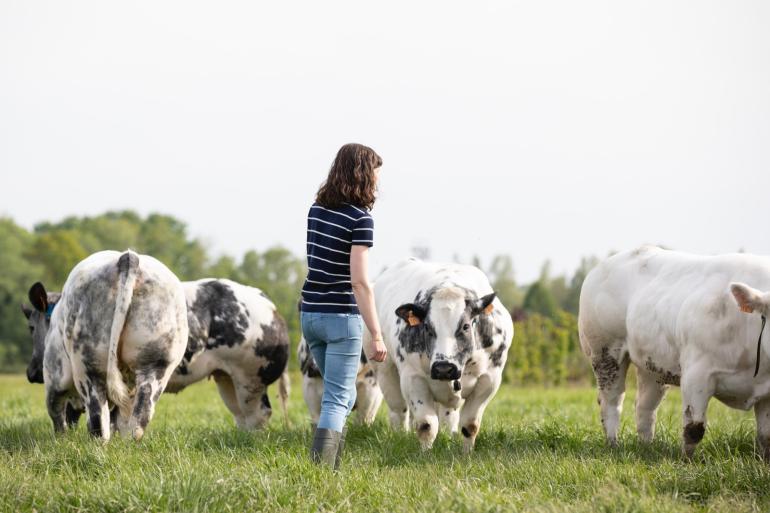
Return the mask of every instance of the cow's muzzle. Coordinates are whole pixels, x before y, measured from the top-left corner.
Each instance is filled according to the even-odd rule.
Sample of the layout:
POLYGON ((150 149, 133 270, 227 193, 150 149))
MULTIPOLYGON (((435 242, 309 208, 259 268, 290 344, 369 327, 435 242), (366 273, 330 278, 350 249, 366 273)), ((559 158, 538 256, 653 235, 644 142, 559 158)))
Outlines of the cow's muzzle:
POLYGON ((461 372, 457 365, 448 361, 436 361, 431 367, 431 378, 436 380, 449 381, 458 380, 461 376, 461 372))
POLYGON ((26 372, 29 383, 34 383, 43 384, 44 382, 42 369, 33 369, 30 367, 28 367, 26 372))

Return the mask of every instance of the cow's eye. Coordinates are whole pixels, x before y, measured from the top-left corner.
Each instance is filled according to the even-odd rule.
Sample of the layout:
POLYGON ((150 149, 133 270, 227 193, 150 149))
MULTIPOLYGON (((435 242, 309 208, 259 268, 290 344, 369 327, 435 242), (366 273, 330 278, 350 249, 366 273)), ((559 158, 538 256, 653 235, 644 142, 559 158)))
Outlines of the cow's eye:
POLYGON ((31 335, 34 331, 34 326, 29 326, 29 331, 31 335))
POLYGON ((471 326, 471 325, 466 323, 466 324, 463 325, 463 330, 466 331, 470 330, 471 326))

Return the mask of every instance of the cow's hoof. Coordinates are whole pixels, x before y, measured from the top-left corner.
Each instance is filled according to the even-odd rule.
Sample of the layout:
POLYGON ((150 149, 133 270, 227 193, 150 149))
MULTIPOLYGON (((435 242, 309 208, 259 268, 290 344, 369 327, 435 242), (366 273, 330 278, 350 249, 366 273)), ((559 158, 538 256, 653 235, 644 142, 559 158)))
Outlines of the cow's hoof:
POLYGON ((423 452, 426 452, 431 450, 432 449, 433 441, 426 441, 420 440, 420 447, 423 452))
POLYGON ((640 441, 644 444, 651 444, 653 441, 654 436, 650 433, 638 433, 638 437, 640 441))
POLYGON ((684 459, 688 461, 692 461, 694 457, 695 451, 695 450, 697 446, 696 444, 684 444, 682 450, 682 455, 684 459))

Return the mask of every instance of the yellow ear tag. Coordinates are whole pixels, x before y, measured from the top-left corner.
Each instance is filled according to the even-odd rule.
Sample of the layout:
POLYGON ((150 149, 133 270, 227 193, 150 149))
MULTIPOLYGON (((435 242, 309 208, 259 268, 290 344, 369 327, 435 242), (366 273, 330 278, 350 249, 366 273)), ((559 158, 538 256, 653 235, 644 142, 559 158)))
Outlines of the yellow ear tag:
POLYGON ((495 304, 491 303, 483 310, 484 313, 488 315, 492 313, 494 309, 494 305, 495 304))
POLYGON ((412 311, 409 311, 408 317, 407 319, 407 323, 412 327, 419 325, 422 321, 416 316, 414 315, 412 311))
POLYGON ((747 313, 753 313, 754 309, 751 306, 747 305, 741 305, 740 308, 742 312, 747 313))

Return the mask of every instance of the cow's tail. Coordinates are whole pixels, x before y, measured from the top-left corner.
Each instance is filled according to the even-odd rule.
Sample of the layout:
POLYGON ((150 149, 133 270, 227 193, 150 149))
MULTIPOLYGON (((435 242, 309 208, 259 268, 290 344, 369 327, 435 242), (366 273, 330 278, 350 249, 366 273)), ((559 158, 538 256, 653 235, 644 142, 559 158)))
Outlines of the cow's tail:
POLYGON ((284 424, 289 427, 288 405, 288 401, 290 393, 290 379, 288 369, 288 361, 279 379, 278 386, 279 401, 280 403, 284 419, 284 424))
POLYGON ((115 309, 112 322, 108 351, 106 379, 107 393, 108 397, 119 409, 122 415, 127 418, 130 413, 131 401, 131 395, 128 387, 124 381, 119 366, 119 343, 133 295, 138 273, 139 263, 139 256, 129 249, 119 257, 117 265, 118 269, 118 286, 115 309))

